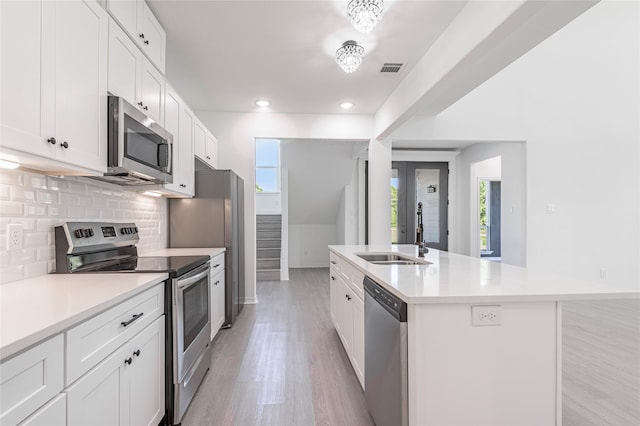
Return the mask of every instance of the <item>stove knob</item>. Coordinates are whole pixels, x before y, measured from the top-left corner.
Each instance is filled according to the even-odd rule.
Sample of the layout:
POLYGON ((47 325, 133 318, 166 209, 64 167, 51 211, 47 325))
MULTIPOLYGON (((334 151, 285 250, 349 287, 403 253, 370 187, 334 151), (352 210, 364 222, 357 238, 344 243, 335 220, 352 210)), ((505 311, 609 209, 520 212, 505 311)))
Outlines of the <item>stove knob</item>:
POLYGON ((123 235, 127 234, 126 233, 126 227, 125 229, 124 227, 120 229, 120 233, 123 235))
POLYGON ((138 228, 136 225, 134 228, 134 233, 138 234, 136 233, 138 233, 138 228))
POLYGON ((78 229, 74 231, 74 234, 76 238, 81 238, 83 237, 83 233, 81 229, 78 229))
POLYGON ((90 228, 87 229, 88 233, 89 238, 90 237, 94 236, 94 233, 92 229, 90 228))

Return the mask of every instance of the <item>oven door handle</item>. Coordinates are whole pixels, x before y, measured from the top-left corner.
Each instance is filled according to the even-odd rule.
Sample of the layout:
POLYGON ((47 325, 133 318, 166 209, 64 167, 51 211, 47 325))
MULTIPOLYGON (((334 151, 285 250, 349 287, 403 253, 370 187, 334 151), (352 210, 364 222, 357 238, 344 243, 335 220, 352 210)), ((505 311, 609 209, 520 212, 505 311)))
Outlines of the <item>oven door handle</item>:
POLYGON ((189 287, 193 285, 205 277, 208 277, 209 272, 209 268, 208 263, 203 271, 187 278, 183 279, 177 281, 177 286, 178 290, 184 290, 189 287))

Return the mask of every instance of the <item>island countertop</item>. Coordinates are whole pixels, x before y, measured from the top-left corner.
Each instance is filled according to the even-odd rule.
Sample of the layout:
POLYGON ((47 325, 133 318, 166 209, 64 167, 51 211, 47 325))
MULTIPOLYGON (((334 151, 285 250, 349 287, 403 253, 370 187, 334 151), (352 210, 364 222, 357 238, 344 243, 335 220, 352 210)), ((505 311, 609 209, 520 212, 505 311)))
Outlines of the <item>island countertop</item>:
POLYGON ((525 268, 432 249, 424 257, 429 265, 381 265, 369 263, 355 254, 362 253, 377 253, 394 252, 418 258, 418 247, 413 245, 330 245, 329 250, 346 260, 363 273, 408 303, 412 304, 435 303, 475 303, 553 301, 639 298, 640 292, 637 283, 615 284, 588 281, 525 268))

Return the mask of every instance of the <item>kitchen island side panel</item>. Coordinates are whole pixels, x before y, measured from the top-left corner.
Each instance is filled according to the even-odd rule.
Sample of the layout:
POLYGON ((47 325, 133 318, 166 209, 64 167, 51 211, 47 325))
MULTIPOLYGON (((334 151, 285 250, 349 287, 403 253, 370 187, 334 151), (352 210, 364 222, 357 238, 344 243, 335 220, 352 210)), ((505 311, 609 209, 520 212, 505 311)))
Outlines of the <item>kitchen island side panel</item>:
POLYGON ((489 304, 500 305, 501 326, 471 326, 471 304, 432 304, 408 305, 409 425, 416 425, 551 425, 556 424, 556 410, 557 320, 555 302, 489 304))

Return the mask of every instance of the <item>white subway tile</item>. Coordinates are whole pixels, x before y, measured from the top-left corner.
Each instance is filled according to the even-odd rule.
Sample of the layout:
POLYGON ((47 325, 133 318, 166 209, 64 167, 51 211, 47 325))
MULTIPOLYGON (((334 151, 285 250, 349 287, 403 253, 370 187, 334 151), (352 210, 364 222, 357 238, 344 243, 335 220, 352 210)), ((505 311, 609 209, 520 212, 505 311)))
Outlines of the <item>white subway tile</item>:
POLYGON ((72 192, 78 193, 82 193, 86 192, 86 185, 83 183, 71 180, 67 181, 69 182, 68 190, 72 192))
POLYGON ((36 194, 34 190, 27 188, 20 187, 16 186, 10 186, 10 199, 14 201, 25 201, 34 202, 36 199, 36 194))
POLYGON ((10 198, 10 186, 6 184, 0 184, 0 199, 1 199, 5 200, 10 198))
POLYGON ((68 209, 68 217, 75 219, 82 219, 86 218, 86 209, 85 207, 75 206, 69 206, 68 209))
POLYGON ((5 283, 16 281, 20 280, 24 278, 24 265, 17 265, 13 264, 3 269, 0 275, 0 283, 4 284, 5 283))
POLYGON ((119 201, 117 200, 109 199, 108 198, 106 207, 112 209, 118 209, 119 207, 119 201))
MULTIPOLYGON (((0 234, 2 234, 6 233, 7 225, 12 222, 11 218, 7 217, 0 217, 0 234)), ((2 249, 0 244, 0 250, 2 249)))
POLYGON ((47 189, 47 180, 45 175, 39 175, 31 173, 25 173, 24 178, 24 186, 27 187, 37 189, 47 189))
POLYGON ((25 232, 32 232, 36 231, 36 223, 37 223, 36 219, 28 218, 13 218, 10 223, 18 223, 22 224, 23 230, 25 232))
POLYGON ((46 216, 47 214, 47 210, 46 206, 34 204, 36 205, 29 204, 25 204, 24 208, 26 217, 27 216, 32 216, 30 217, 39 216, 46 216))
POLYGON ((59 193, 51 191, 40 190, 36 191, 37 197, 37 199, 39 203, 51 204, 58 204, 58 194, 59 193))
POLYGON ((51 260, 55 258, 55 251, 53 246, 45 245, 46 246, 39 247, 37 248, 37 252, 36 257, 37 261, 46 261, 51 260))
POLYGON ((14 250, 10 251, 11 263, 15 265, 23 264, 32 263, 36 261, 36 249, 32 248, 25 248, 27 249, 14 250))
POLYGON ((0 267, 2 267, 3 272, 5 268, 11 264, 10 261, 10 252, 3 250, 4 251, 0 251, 0 267))
POLYGON ((72 193, 60 193, 59 196, 59 200, 60 204, 70 206, 77 205, 77 201, 78 199, 77 195, 76 195, 72 193))
POLYGON ((41 262, 32 263, 24 265, 24 278, 34 277, 47 274, 48 266, 48 261, 43 261, 41 262))
POLYGON ((28 232, 24 234, 24 246, 28 248, 36 248, 42 246, 46 246, 48 243, 47 232, 28 232))
POLYGON ((52 206, 48 206, 48 215, 51 217, 61 217, 59 218, 66 217, 68 214, 68 207, 64 206, 58 206, 54 205, 52 206))
POLYGON ((87 207, 89 208, 86 208, 86 213, 87 220, 91 221, 100 219, 100 209, 91 207, 87 207))
POLYGON ((100 213, 100 217, 103 219, 108 219, 106 220, 114 219, 115 217, 114 211, 111 209, 101 209, 100 213))
POLYGON ((56 271, 56 267, 55 260, 53 259, 47 261, 47 273, 55 273, 56 271))
POLYGON ((45 218, 39 218, 37 219, 36 220, 36 230, 39 232, 50 232, 53 230, 54 226, 61 224, 61 222, 59 219, 45 218))
POLYGON ((97 195, 99 196, 94 196, 93 200, 93 207, 99 208, 103 208, 107 207, 107 198, 103 196, 101 196, 97 195))
POLYGON ((78 196, 77 199, 77 204, 78 206, 87 207, 91 207, 92 205, 92 198, 88 196, 78 196))
POLYGON ((18 217, 23 215, 23 205, 21 202, 11 201, 3 201, 0 205, 0 216, 9 216, 18 217))
POLYGON ((0 183, 9 185, 22 186, 22 172, 19 170, 11 170, 3 169, 0 173, 0 183))
POLYGON ((69 189, 69 183, 65 179, 51 176, 47 176, 47 185, 48 189, 55 191, 65 191, 69 189))

